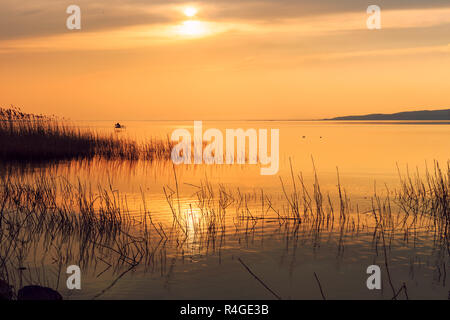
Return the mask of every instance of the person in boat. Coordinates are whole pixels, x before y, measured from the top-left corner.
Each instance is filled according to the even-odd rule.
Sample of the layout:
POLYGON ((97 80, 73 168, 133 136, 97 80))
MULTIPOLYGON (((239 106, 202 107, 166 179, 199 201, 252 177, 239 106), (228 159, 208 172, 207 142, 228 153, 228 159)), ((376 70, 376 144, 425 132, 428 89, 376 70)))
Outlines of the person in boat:
POLYGON ((120 123, 116 123, 115 126, 116 129, 118 129, 122 128, 122 125, 120 123))

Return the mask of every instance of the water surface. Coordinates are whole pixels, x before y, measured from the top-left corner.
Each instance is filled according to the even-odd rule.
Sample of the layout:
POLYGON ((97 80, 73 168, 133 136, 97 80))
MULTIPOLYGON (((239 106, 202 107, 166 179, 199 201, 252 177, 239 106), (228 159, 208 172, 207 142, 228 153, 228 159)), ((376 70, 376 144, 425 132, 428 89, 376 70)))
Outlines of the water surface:
MULTIPOLYGON (((432 122, 332 122, 308 121, 203 121, 203 128, 234 129, 280 129, 280 167, 277 176, 261 176, 259 165, 182 165, 174 167, 170 161, 72 161, 46 166, 36 166, 19 174, 22 181, 31 181, 40 174, 67 179, 71 183, 88 185, 96 192, 98 186, 112 189, 125 204, 131 216, 142 221, 144 209, 150 212, 155 225, 161 224, 164 231, 173 227, 173 213, 165 196, 171 193, 173 204, 182 216, 186 234, 183 242, 178 238, 159 243, 157 231, 153 230, 149 236, 154 238, 152 258, 132 268, 123 263, 119 266, 107 266, 98 252, 92 252, 92 262, 83 265, 82 291, 70 291, 65 288, 65 276, 51 261, 57 251, 51 250, 45 255, 45 242, 32 250, 21 263, 29 268, 28 282, 40 282, 59 289, 67 299, 270 299, 275 298, 245 270, 238 258, 245 262, 269 287, 284 299, 321 299, 314 273, 318 276, 328 299, 391 299, 404 282, 410 299, 448 299, 449 287, 446 277, 450 264, 448 252, 433 232, 429 221, 422 221, 405 230, 394 216, 395 228, 386 230, 384 240, 376 228, 376 224, 370 211, 374 193, 381 196, 392 195, 399 186, 399 174, 418 171, 421 175, 437 161, 445 166, 449 158, 450 139, 448 123, 432 122), (277 215, 289 211, 286 195, 293 192, 292 171, 298 184, 300 174, 312 195, 316 173, 325 202, 339 204, 338 179, 350 202, 349 215, 345 221, 340 220, 337 206, 335 219, 319 225, 312 220, 298 224, 277 220, 277 215), (383 290, 368 290, 366 286, 366 268, 373 264, 381 265, 383 272, 383 290), (214 211, 224 220, 216 223, 218 230, 208 230, 211 221, 202 222, 204 210, 214 211), (213 194, 203 195, 209 202, 199 205, 199 191, 210 185, 213 194), (222 213, 218 197, 224 193, 233 199, 222 213), (392 284, 392 288, 386 273, 386 260, 392 284), (248 217, 268 218, 256 220, 248 217)), ((185 128, 192 131, 193 121, 124 121, 125 130, 115 131, 111 121, 87 121, 76 123, 83 127, 142 141, 154 137, 165 139, 176 129, 185 128)), ((66 259, 68 264, 79 264, 74 253, 66 259)), ((84 244, 80 241, 69 245, 77 248, 84 244)), ((142 225, 137 224, 133 228, 142 229, 142 225)))

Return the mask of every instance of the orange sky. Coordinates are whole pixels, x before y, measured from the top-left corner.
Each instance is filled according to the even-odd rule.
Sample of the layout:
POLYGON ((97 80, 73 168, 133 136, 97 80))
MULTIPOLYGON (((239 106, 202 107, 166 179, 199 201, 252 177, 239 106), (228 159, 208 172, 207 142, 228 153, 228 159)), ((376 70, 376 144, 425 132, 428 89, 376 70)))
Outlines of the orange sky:
POLYGON ((446 1, 410 1, 408 5, 399 0, 379 1, 382 11, 382 30, 367 30, 367 1, 353 0, 336 1, 250 0, 243 4, 236 0, 202 1, 197 2, 128 0, 120 1, 78 1, 82 14, 82 30, 70 31, 65 28, 66 7, 77 1, 44 1, 5 0, 0 15, 0 106, 16 105, 28 112, 55 114, 73 119, 195 119, 199 120, 222 119, 305 119, 379 112, 448 108, 450 104, 450 4, 446 1), (191 19, 184 14, 185 7, 194 7, 199 11, 191 19))

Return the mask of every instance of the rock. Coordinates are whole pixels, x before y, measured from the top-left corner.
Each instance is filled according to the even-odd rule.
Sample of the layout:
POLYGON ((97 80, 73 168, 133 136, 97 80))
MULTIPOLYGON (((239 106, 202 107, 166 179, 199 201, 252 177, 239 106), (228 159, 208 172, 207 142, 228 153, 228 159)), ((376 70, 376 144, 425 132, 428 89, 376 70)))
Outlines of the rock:
POLYGON ((18 297, 17 295, 18 300, 62 300, 62 296, 56 291, 50 288, 38 286, 25 286, 18 291, 18 297))
POLYGON ((0 280, 0 300, 12 300, 13 295, 12 286, 9 285, 6 281, 0 280))

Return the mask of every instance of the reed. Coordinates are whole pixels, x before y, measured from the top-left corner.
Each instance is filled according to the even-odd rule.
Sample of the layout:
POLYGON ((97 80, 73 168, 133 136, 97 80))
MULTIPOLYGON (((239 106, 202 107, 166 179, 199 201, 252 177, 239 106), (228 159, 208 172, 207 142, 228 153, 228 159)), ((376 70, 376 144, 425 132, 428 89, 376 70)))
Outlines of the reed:
POLYGON ((142 143, 112 135, 102 135, 91 130, 78 128, 66 120, 50 116, 37 115, 25 113, 16 108, 0 109, 0 143, 2 147, 0 151, 0 160, 7 161, 31 162, 42 161, 53 161, 77 159, 90 159, 97 157, 112 160, 139 160, 170 159, 170 155, 173 144, 168 140, 152 139, 142 143))
MULTIPOLYGON (((118 279, 141 264, 153 272, 159 272, 169 277, 173 269, 174 257, 183 259, 186 251, 196 254, 220 253, 227 238, 233 237, 239 245, 246 246, 265 237, 276 237, 285 243, 285 248, 292 248, 294 255, 296 246, 307 243, 318 248, 325 234, 337 244, 338 257, 342 256, 347 240, 360 234, 373 235, 373 245, 375 252, 381 247, 384 253, 385 264, 388 269, 390 247, 393 239, 402 234, 403 241, 408 242, 411 236, 417 239, 417 230, 423 230, 436 234, 438 248, 449 249, 448 226, 448 165, 446 173, 436 164, 435 170, 428 172, 425 179, 403 177, 401 187, 393 193, 389 192, 383 197, 374 193, 370 209, 360 213, 358 206, 354 209, 338 177, 337 190, 325 192, 321 186, 316 172, 312 185, 308 185, 302 175, 291 172, 289 184, 281 180, 281 197, 275 200, 263 190, 245 194, 238 189, 230 189, 222 185, 214 186, 208 181, 201 181, 195 188, 194 196, 187 202, 181 199, 180 192, 181 185, 174 168, 174 186, 165 188, 168 211, 172 218, 166 223, 160 220, 147 209, 145 196, 140 214, 128 210, 127 202, 111 184, 95 187, 80 182, 70 183, 63 177, 57 177, 44 172, 26 177, 7 171, 0 176, 0 278, 17 287, 21 286, 23 280, 35 284, 37 280, 50 287, 42 274, 31 274, 30 268, 21 270, 33 255, 36 262, 42 262, 48 254, 54 259, 55 265, 64 266, 69 261, 75 261, 82 267, 105 265, 99 275, 109 272, 116 274, 118 279), (169 253, 172 260, 168 266, 167 257, 169 253)), ((393 278, 391 284, 394 298, 403 290, 406 296, 406 286, 400 286, 393 278)))
POLYGON ((431 173, 427 168, 424 179, 417 171, 414 175, 411 175, 408 170, 406 175, 402 175, 399 169, 399 174, 401 183, 401 187, 397 194, 397 200, 403 211, 414 216, 421 214, 425 214, 446 222, 447 227, 450 222, 450 161, 447 162, 447 166, 443 168, 435 161, 431 173))

